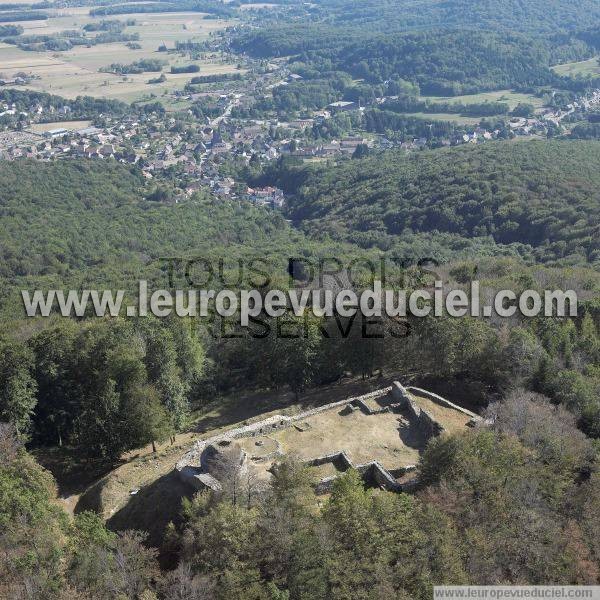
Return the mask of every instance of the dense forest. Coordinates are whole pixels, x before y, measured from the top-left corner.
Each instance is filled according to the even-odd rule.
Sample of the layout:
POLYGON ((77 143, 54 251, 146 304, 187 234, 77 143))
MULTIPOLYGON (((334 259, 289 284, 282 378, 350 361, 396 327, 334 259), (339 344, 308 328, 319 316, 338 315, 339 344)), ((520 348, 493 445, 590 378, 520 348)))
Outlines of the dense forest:
POLYGON ((598 165, 600 146, 595 142, 531 141, 527 142, 504 142, 482 146, 421 153, 408 156, 402 152, 390 152, 360 160, 333 165, 297 167, 289 166, 272 172, 276 180, 294 194, 289 204, 289 215, 306 231, 318 236, 327 235, 351 241, 366 247, 374 245, 386 250, 415 233, 449 234, 468 239, 492 237, 497 244, 513 246, 525 257, 547 262, 560 261, 582 263, 598 261, 598 165))
POLYGON ((324 21, 336 26, 352 25, 384 31, 397 30, 467 27, 496 31, 501 30, 518 31, 532 33, 555 33, 580 29, 582 23, 596 22, 600 16, 600 9, 594 0, 572 3, 565 0, 503 0, 493 3, 488 0, 452 0, 445 2, 434 0, 368 0, 358 3, 351 0, 320 0, 307 6, 294 0, 284 1, 279 4, 290 6, 297 10, 299 4, 305 9, 304 18, 316 21, 324 21))
MULTIPOLYGON (((15 320, 14 312, 0 336, 0 420, 10 425, 0 425, 0 594, 57 600, 111 598, 177 600, 305 598, 311 600, 358 598, 429 598, 433 583, 592 583, 598 580, 600 553, 597 541, 600 514, 594 440, 600 437, 598 304, 588 299, 578 320, 538 319, 500 323, 468 318, 415 319, 408 338, 365 339, 355 326, 348 337, 335 335, 336 322, 309 322, 308 335, 297 338, 213 338, 185 321, 148 319, 15 320), (181 505, 156 507, 174 517, 160 534, 159 548, 152 547, 135 518, 110 530, 95 513, 79 512, 72 521, 56 507, 54 481, 24 449, 63 445, 91 466, 100 460, 112 464, 123 451, 167 439, 188 426, 190 412, 208 399, 236 393, 240 388, 277 389, 288 386, 301 398, 305 388, 333 381, 348 372, 369 377, 383 369, 460 391, 493 420, 493 426, 441 438, 429 445, 419 464, 420 488, 410 497, 367 490, 353 470, 340 478, 320 511, 315 510, 312 474, 291 459, 278 464, 268 488, 239 497, 239 482, 226 483, 222 495, 200 494, 181 505)), ((122 285, 151 271, 151 259, 187 249, 197 256, 291 255, 315 258, 328 250, 338 257, 362 256, 356 248, 320 244, 291 229, 279 215, 199 197, 185 206, 167 206, 142 199, 147 189, 139 173, 111 162, 39 164, 23 161, 2 170, 2 237, 8 241, 2 289, 44 285, 122 285)), ((447 275, 457 285, 477 276, 484 286, 520 289, 552 286, 568 280, 585 298, 598 293, 598 275, 590 270, 528 267, 516 259, 480 258, 456 264, 447 275)), ((574 183, 573 164, 563 157, 561 175, 574 183)), ((442 160, 439 169, 457 186, 460 177, 442 160)), ((523 171, 524 186, 539 193, 535 176, 523 171)), ((158 268, 156 282, 165 286, 169 273, 158 268)), ((355 169, 370 164, 368 158, 348 162, 355 169)), ((465 169, 474 159, 467 152, 461 163, 465 169)), ((464 181, 475 181, 475 175, 466 170, 464 181)))
POLYGON ((142 598, 168 600, 268 600, 287 598, 330 600, 392 598, 424 600, 431 597, 433 584, 450 584, 596 584, 600 555, 596 533, 600 524, 598 473, 589 474, 595 449, 575 427, 569 415, 535 394, 516 393, 502 405, 491 407, 494 427, 446 437, 431 443, 419 464, 422 486, 415 496, 368 491, 354 470, 339 478, 321 511, 315 511, 310 472, 288 459, 278 465, 268 490, 243 502, 229 491, 219 496, 200 494, 184 503, 176 524, 169 525, 167 551, 174 570, 160 573, 156 550, 147 546, 144 532, 131 530, 118 533, 109 532, 96 514, 82 511, 71 523, 53 502, 56 492, 51 478, 24 450, 9 427, 0 426, 0 445, 4 458, 0 466, 0 574, 0 594, 11 598, 27 590, 41 598, 78 599, 142 598))
POLYGON ((457 95, 492 89, 545 85, 558 79, 548 67, 562 58, 574 60, 588 57, 591 52, 584 44, 571 43, 561 47, 562 56, 557 56, 557 44, 514 34, 479 31, 429 31, 398 34, 373 34, 342 29, 333 31, 328 25, 317 25, 309 29, 309 35, 301 27, 289 26, 253 31, 241 36, 238 43, 240 49, 262 56, 280 56, 297 55, 298 64, 292 65, 296 71, 308 76, 329 71, 342 71, 372 83, 380 83, 389 79, 404 79, 418 84, 425 93, 441 95, 457 95))
POLYGON ((61 161, 53 163, 21 161, 12 163, 0 162, 0 224, 2 268, 0 278, 7 285, 2 286, 2 308, 7 312, 15 308, 13 303, 7 304, 9 296, 13 298, 17 283, 49 287, 53 285, 92 286, 112 286, 135 291, 138 279, 145 277, 164 288, 167 284, 167 257, 200 257, 221 258, 226 248, 229 268, 235 272, 237 258, 259 256, 267 259, 279 273, 286 274, 286 259, 300 252, 307 257, 320 254, 354 256, 358 251, 349 245, 314 242, 290 227, 279 213, 199 195, 191 201, 173 206, 149 200, 156 188, 146 184, 139 169, 112 162, 61 161))
POLYGON ((234 16, 235 10, 226 3, 218 0, 178 0, 177 3, 161 1, 142 3, 118 4, 111 4, 94 8, 89 12, 93 16, 105 16, 123 14, 164 13, 184 11, 190 11, 203 13, 207 13, 216 17, 225 18, 234 16))
MULTIPOLYGON (((271 286, 287 285, 287 259, 298 255, 314 262, 321 257, 377 259, 385 253, 414 260, 427 256, 443 261, 480 260, 488 254, 489 285, 495 286, 512 270, 517 288, 536 280, 536 267, 526 267, 518 258, 583 266, 597 259, 594 205, 597 144, 588 142, 532 143, 523 142, 404 156, 394 153, 350 161, 338 166, 304 168, 279 166, 278 175, 296 186, 296 194, 290 197, 290 214, 306 233, 291 227, 280 214, 199 195, 184 204, 169 205, 147 199, 153 192, 136 168, 109 162, 66 161, 51 163, 16 162, 0 170, 3 312, 18 330, 23 310, 17 290, 39 288, 117 288, 135 297, 138 279, 144 278, 157 288, 192 285, 182 272, 187 258, 225 259, 221 276, 215 278, 211 286, 240 285, 237 259, 260 258, 271 275, 271 286), (170 282, 168 257, 180 258, 170 282)), ((428 346, 420 339, 420 352, 390 346, 368 359, 360 354, 375 352, 369 344, 363 349, 345 339, 328 360, 329 344, 307 346, 306 365, 286 361, 298 355, 297 340, 292 340, 288 354, 275 345, 238 342, 208 343, 220 358, 209 386, 232 386, 236 381, 225 374, 232 370, 243 374, 243 380, 269 386, 291 379, 289 369, 298 369, 299 386, 334 380, 346 370, 355 371, 357 364, 371 365, 365 373, 412 355, 413 368, 427 373, 429 361, 423 354, 428 346), (256 369, 256 364, 278 364, 273 370, 256 369), (312 371, 317 363, 325 368, 312 371)), ((498 390, 504 387, 500 353, 497 366, 483 371, 495 374, 488 383, 498 390)), ((460 362, 448 368, 448 377, 474 369, 460 362)), ((486 343, 481 349, 486 365, 495 355, 486 343)), ((577 274, 582 289, 594 290, 594 283, 577 274)), ((432 337, 431 358, 437 362, 437 335, 432 337)), ((554 342, 548 346, 549 358, 557 352, 554 342)), ((483 337, 495 335, 491 327, 483 337)), ((429 337, 425 331, 414 339, 429 337)))
MULTIPOLYGON (((18 290, 41 288, 122 288, 130 299, 136 296, 138 279, 148 279, 150 287, 188 287, 203 269, 184 275, 186 259, 225 259, 211 287, 242 286, 237 260, 259 258, 272 279, 268 286, 287 286, 287 259, 299 256, 314 262, 323 257, 378 260, 384 254, 414 261, 425 256, 444 261, 487 261, 487 268, 480 264, 479 275, 492 289, 502 285, 519 289, 566 276, 588 298, 597 285, 591 271, 560 271, 525 265, 519 257, 532 261, 587 265, 597 260, 597 224, 594 209, 597 144, 588 142, 532 143, 523 142, 404 156, 394 153, 349 161, 338 166, 304 168, 279 166, 278 175, 297 186, 290 200, 290 214, 306 233, 291 227, 280 214, 199 195, 184 204, 169 205, 147 199, 153 192, 136 169, 108 162, 13 163, 0 171, 3 312, 8 331, 18 332, 23 311, 18 290)), ((518 377, 510 369, 524 367, 506 359, 507 341, 498 339, 494 327, 482 321, 432 320, 415 323, 411 339, 382 344, 353 337, 321 341, 309 339, 301 352, 297 338, 284 347, 275 340, 210 340, 208 333, 201 343, 210 357, 219 357, 208 372, 204 393, 235 388, 236 382, 277 388, 287 381, 299 392, 307 386, 333 381, 346 371, 368 374, 385 367, 424 373, 437 372, 439 377, 467 377, 498 393, 518 377), (472 345, 470 357, 459 350, 463 328, 482 345, 472 345), (443 368, 439 361, 439 341, 444 338, 448 364, 443 368)), ((535 372, 536 388, 553 397, 560 397, 561 384, 553 379, 564 367, 593 378, 581 388, 582 398, 568 401, 577 415, 590 410, 588 429, 593 430, 599 403, 592 401, 595 375, 586 371, 587 360, 596 361, 597 357, 573 359, 576 346, 587 352, 577 330, 559 324, 523 323, 533 334, 527 384, 532 386, 535 372), (563 366, 538 373, 538 369, 554 362, 563 366)), ((452 275, 459 282, 469 281, 470 266, 452 275)), ((36 379, 27 389, 41 389, 42 382, 36 379)), ((30 376, 38 369, 32 357, 30 376)), ((64 348, 57 355, 70 355, 64 348)))
POLYGON ((598 28, 573 28, 564 17, 571 9, 558 2, 538 9, 549 20, 557 19, 552 10, 560 11, 561 18, 552 26, 546 27, 533 3, 504 2, 494 10, 482 2, 412 3, 402 11, 393 3, 377 0, 356 6, 343 2, 315 6, 304 14, 289 19, 261 22, 257 27, 243 28, 233 37, 234 47, 255 56, 264 57, 291 57, 294 70, 311 80, 331 71, 343 72, 372 84, 380 84, 390 79, 402 79, 421 86, 423 92, 440 96, 467 94, 493 89, 539 87, 550 83, 568 89, 583 82, 558 77, 549 67, 558 63, 571 62, 591 57, 597 52, 599 45, 598 28), (498 15, 498 22, 492 23, 483 19, 483 15, 498 15), (523 15, 523 11, 535 13, 535 17, 523 15))
MULTIPOLYGON (((361 41, 347 46, 331 59, 334 67, 348 72, 354 76, 374 82, 384 81, 391 78, 398 78, 416 82, 426 94, 446 95, 471 93, 483 90, 545 85, 554 79, 548 68, 549 57, 541 45, 532 44, 531 40, 512 35, 470 31, 441 33, 434 32, 407 34, 403 36, 383 36, 367 42, 361 41)), ((320 52, 326 61, 327 56, 320 52)))
POLYGON ((45 20, 49 19, 48 14, 42 12, 34 11, 12 11, 10 12, 0 12, 0 23, 22 22, 26 21, 39 20, 45 20))
POLYGON ((240 33, 235 42, 236 48, 256 56, 268 57, 291 56, 293 69, 310 79, 331 71, 343 72, 372 84, 380 84, 390 79, 401 79, 421 86, 424 92, 435 95, 458 95, 505 88, 527 88, 551 84, 569 89, 576 83, 558 76, 548 67, 555 64, 586 59, 594 55, 598 47, 597 30, 578 33, 543 37, 504 32, 461 30, 433 30, 410 32, 381 33, 344 27, 339 29, 321 23, 307 25, 308 29, 297 25, 285 25, 253 29, 240 33))

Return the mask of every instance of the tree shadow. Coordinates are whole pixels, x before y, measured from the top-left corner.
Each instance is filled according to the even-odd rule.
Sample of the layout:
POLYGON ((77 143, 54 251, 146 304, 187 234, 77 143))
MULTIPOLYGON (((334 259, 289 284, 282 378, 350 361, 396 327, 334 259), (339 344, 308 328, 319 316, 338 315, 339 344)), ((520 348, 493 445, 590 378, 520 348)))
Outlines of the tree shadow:
POLYGON ((100 480, 119 466, 128 461, 109 461, 103 458, 82 458, 79 448, 61 447, 41 447, 32 451, 37 461, 52 474, 57 484, 59 497, 66 497, 85 493, 89 486, 100 480))
POLYGON ((74 509, 74 514, 78 514, 85 511, 92 511, 101 514, 102 512, 102 492, 107 482, 108 475, 107 475, 90 486, 81 494, 74 509))
POLYGON ((280 410, 284 412, 291 407, 300 407, 300 410, 307 410, 347 398, 364 394, 377 389, 389 386, 398 377, 392 376, 366 378, 358 378, 346 379, 330 384, 309 389, 303 392, 297 400, 294 394, 287 389, 275 390, 254 390, 241 394, 232 394, 226 398, 220 398, 214 402, 215 410, 200 417, 194 429, 197 433, 202 433, 215 430, 226 425, 236 425, 255 418, 264 417, 264 413, 280 410))
POLYGON ((413 385, 423 388, 440 395, 454 403, 462 407, 477 413, 479 412, 491 402, 500 398, 499 392, 493 387, 482 382, 465 377, 456 376, 452 377, 437 377, 433 375, 429 375, 418 378, 413 385))
POLYGON ((174 470, 138 490, 136 494, 130 496, 126 505, 112 515, 107 521, 107 527, 113 531, 121 531, 134 529, 144 531, 148 533, 147 545, 159 548, 159 558, 164 566, 170 564, 173 559, 172 555, 165 546, 165 535, 168 524, 172 521, 176 526, 182 524, 181 507, 183 497, 191 498, 195 492, 190 486, 180 480, 178 473, 174 470))

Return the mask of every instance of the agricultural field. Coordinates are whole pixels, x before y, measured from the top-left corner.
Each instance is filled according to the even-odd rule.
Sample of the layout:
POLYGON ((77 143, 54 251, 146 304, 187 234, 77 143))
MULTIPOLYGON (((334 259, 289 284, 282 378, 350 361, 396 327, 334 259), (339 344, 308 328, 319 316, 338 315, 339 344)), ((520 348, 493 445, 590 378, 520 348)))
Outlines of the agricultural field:
MULTIPOLYGON (((502 102, 508 104, 511 110, 515 108, 519 103, 525 103, 532 104, 537 110, 543 106, 543 101, 539 98, 533 95, 515 92, 511 90, 500 90, 492 92, 487 92, 469 95, 441 97, 439 96, 421 96, 421 100, 429 101, 432 104, 439 103, 476 104, 487 102, 502 102)), ((411 112, 413 113, 405 113, 410 116, 427 120, 431 120, 451 122, 460 125, 469 126, 476 125, 484 118, 480 116, 473 116, 442 112, 438 113, 432 112, 411 112)))
POLYGON ((465 116, 459 114, 449 113, 435 113, 416 112, 412 113, 405 113, 409 116, 432 121, 444 121, 453 122, 460 125, 476 125, 481 121, 481 117, 465 116))
POLYGON ((270 8, 275 8, 279 5, 271 3, 270 3, 251 3, 247 4, 242 4, 240 8, 243 10, 254 10, 270 8))
POLYGON ((559 75, 575 77, 579 75, 583 76, 592 75, 596 76, 600 75, 600 65, 599 61, 600 57, 595 57, 587 60, 557 65, 551 68, 559 75))
MULTIPOLYGON (((204 18, 202 13, 182 13, 118 15, 110 18, 120 20, 135 19, 136 25, 125 28, 125 33, 138 33, 140 49, 131 49, 123 42, 104 44, 90 47, 78 46, 66 52, 38 52, 24 51, 12 45, 0 44, 0 63, 2 73, 10 77, 16 72, 23 71, 40 78, 32 81, 27 88, 73 98, 82 95, 112 98, 128 102, 160 96, 183 88, 193 75, 205 75, 236 72, 236 65, 227 63, 220 55, 212 54, 200 60, 192 61, 174 53, 158 52, 158 47, 164 44, 168 49, 174 48, 176 41, 202 41, 208 39, 211 33, 230 25, 230 21, 204 18), (99 72, 100 68, 116 63, 129 63, 150 58, 158 59, 168 62, 163 70, 167 81, 149 85, 148 80, 158 77, 159 73, 120 75, 99 72), (188 65, 193 63, 200 67, 200 73, 169 74, 170 66, 188 65)), ((89 8, 78 7, 51 11, 52 18, 42 21, 21 22, 26 35, 53 34, 66 30, 80 30, 87 24, 104 18, 89 16, 89 8)))
POLYGON ((70 131, 75 131, 86 128, 91 126, 92 122, 80 120, 81 121, 65 121, 45 123, 37 123, 31 126, 28 130, 34 133, 41 134, 51 130, 60 128, 70 131))
POLYGON ((38 3, 39 0, 2 0, 4 1, 0 4, 7 5, 17 5, 17 6, 25 4, 33 4, 38 3))
POLYGON ((528 103, 533 105, 537 108, 541 108, 544 105, 541 99, 530 94, 521 93, 510 90, 500 90, 491 92, 484 92, 477 94, 458 96, 443 97, 435 96, 423 96, 422 100, 428 100, 432 102, 453 102, 465 104, 469 104, 486 102, 504 102, 509 104, 511 110, 515 108, 519 103, 528 103))

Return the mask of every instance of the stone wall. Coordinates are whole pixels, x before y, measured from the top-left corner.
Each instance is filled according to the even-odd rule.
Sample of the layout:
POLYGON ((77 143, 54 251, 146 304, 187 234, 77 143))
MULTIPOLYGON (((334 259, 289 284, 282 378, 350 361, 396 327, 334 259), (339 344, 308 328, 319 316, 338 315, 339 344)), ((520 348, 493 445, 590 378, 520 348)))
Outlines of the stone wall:
POLYGON ((318 407, 302 413, 290 418, 295 422, 303 419, 335 408, 344 406, 348 404, 357 406, 359 402, 363 402, 367 400, 387 395, 391 391, 392 387, 388 387, 356 397, 352 397, 339 401, 318 407))
MULTIPOLYGON (((317 407, 294 416, 275 415, 263 420, 236 428, 197 442, 181 459, 177 464, 176 469, 184 481, 190 482, 199 471, 200 457, 206 446, 221 441, 268 434, 270 432, 285 428, 314 415, 337 408, 342 407, 349 413, 357 408, 369 415, 389 411, 397 412, 405 411, 427 439, 439 435, 445 428, 411 398, 410 392, 423 396, 447 408, 457 410, 476 420, 480 420, 479 416, 448 401, 437 394, 412 386, 405 388, 397 381, 393 385, 376 391, 317 407), (392 396, 394 402, 380 409, 371 409, 365 401, 388 395, 392 396)), ((398 484, 393 476, 376 461, 354 466, 345 452, 336 452, 331 454, 313 459, 307 463, 314 466, 331 462, 341 469, 356 468, 364 478, 386 489, 397 491, 408 488, 408 484, 398 484)), ((330 490, 337 476, 324 478, 316 487, 317 493, 324 493, 330 490)))
POLYGON ((381 464, 376 461, 373 461, 364 465, 360 465, 356 468, 363 476, 372 480, 372 483, 384 489, 397 492, 401 491, 401 487, 394 478, 381 464), (361 470, 364 466, 366 468, 362 473, 361 470))
POLYGON ((281 449, 278 441, 278 448, 271 452, 261 456, 252 456, 250 460, 254 463, 262 463, 270 461, 280 457, 285 456, 281 449))
POLYGON ((354 466, 350 459, 345 453, 346 452, 341 451, 318 457, 311 459, 306 462, 307 466, 317 466, 325 464, 330 463, 334 464, 337 468, 341 470, 343 468, 345 470, 354 466))
MULTIPOLYGON (((347 455, 343 452, 339 452, 318 457, 307 461, 307 466, 316 466, 324 464, 331 463, 341 470, 347 470, 351 468, 357 470, 365 482, 380 487, 389 491, 401 492, 401 487, 390 472, 385 469, 378 461, 371 461, 364 464, 354 465, 347 455)), ((315 492, 319 495, 330 492, 333 487, 335 481, 341 474, 323 478, 315 485, 315 492)))
POLYGON ((326 477, 322 479, 314 486, 315 494, 319 495, 323 495, 331 492, 333 488, 334 483, 338 476, 329 476, 331 477, 326 477))
POLYGON ((391 393, 394 398, 397 402, 402 404, 410 400, 410 396, 406 388, 399 383, 400 382, 394 381, 391 387, 391 393))
POLYGON ((418 419, 421 410, 411 397, 405 388, 398 382, 394 382, 391 389, 391 393, 396 403, 402 410, 406 410, 411 418, 418 419))
POLYGON ((349 398, 312 409, 291 417, 280 415, 275 415, 263 420, 227 431, 212 437, 196 442, 191 450, 187 452, 177 464, 176 468, 179 472, 186 466, 199 464, 200 455, 206 445, 226 439, 235 439, 267 434, 271 432, 291 426, 297 422, 320 413, 339 407, 343 407, 349 404, 356 405, 357 401, 375 398, 386 395, 391 392, 391 387, 381 389, 359 396, 349 398))
POLYGON ((423 396, 444 407, 456 410, 476 420, 481 420, 481 417, 475 413, 453 403, 435 393, 414 386, 410 386, 406 389, 416 394, 423 396))

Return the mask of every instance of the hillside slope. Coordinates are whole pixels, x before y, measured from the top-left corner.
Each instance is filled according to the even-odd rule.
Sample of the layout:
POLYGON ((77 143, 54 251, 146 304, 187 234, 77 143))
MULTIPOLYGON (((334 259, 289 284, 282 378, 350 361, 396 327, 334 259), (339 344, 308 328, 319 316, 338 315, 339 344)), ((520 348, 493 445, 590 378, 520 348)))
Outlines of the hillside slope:
POLYGON ((573 60, 590 55, 583 44, 566 37, 560 42, 505 32, 458 30, 436 30, 405 33, 382 33, 365 28, 350 26, 337 27, 325 23, 305 26, 291 25, 267 27, 245 33, 236 40, 236 47, 258 57, 298 55, 299 64, 294 64, 293 68, 308 76, 333 70, 347 73, 354 77, 370 82, 381 82, 398 78, 419 84, 423 93, 449 95, 512 87, 548 84, 557 78, 548 66, 565 58, 573 60))
MULTIPOLYGON (((210 259, 214 269, 213 286, 219 286, 218 261, 223 259, 224 281, 238 282, 238 259, 261 259, 269 262, 271 274, 287 280, 287 261, 289 256, 334 255, 352 256, 358 250, 347 245, 330 246, 313 241, 287 223, 280 212, 214 197, 200 193, 180 204, 168 204, 144 199, 154 190, 145 183, 139 170, 111 161, 89 161, 67 160, 48 163, 29 161, 0 162, 0 314, 15 314, 15 310, 22 311, 19 290, 41 288, 123 289, 134 293, 141 278, 161 289, 169 286, 167 257, 183 258, 175 272, 175 285, 185 286, 184 270, 187 258, 210 259)), ((206 274, 199 265, 191 271, 191 279, 206 281, 206 274)))
POLYGON ((411 12, 415 21, 425 21, 425 15, 429 15, 429 21, 442 25, 459 25, 472 26, 473 24, 492 29, 497 27, 529 32, 546 32, 578 28, 582 22, 592 22, 600 17, 600 6, 593 0, 584 0, 575 3, 561 0, 452 0, 445 2, 439 2, 435 0, 422 0, 418 2, 411 2, 413 8, 411 12))
POLYGON ((124 263, 142 264, 162 256, 211 250, 218 246, 251 246, 255 243, 266 244, 287 227, 280 215, 248 206, 239 208, 232 203, 220 201, 215 203, 210 197, 200 196, 188 203, 169 205, 143 199, 152 192, 138 169, 126 167, 113 161, 94 162, 69 160, 50 163, 23 161, 0 163, 0 236, 3 241, 0 251, 0 276, 31 275, 65 274, 102 265, 108 268, 122 267, 124 263))
POLYGON ((295 194, 288 208, 292 219, 314 235, 327 235, 368 246, 389 247, 413 233, 448 234, 464 239, 492 237, 495 243, 502 245, 517 244, 542 262, 565 258, 577 262, 600 260, 599 232, 600 206, 600 142, 532 141, 523 143, 501 142, 481 146, 446 149, 407 155, 403 152, 390 152, 360 160, 347 161, 338 165, 296 168, 280 175, 282 182, 289 181, 295 194))
POLYGON ((354 23, 371 24, 376 20, 382 29, 397 28, 410 29, 438 27, 474 26, 493 30, 502 29, 537 33, 562 31, 579 28, 582 23, 591 23, 600 19, 600 5, 594 0, 581 0, 575 3, 564 0, 371 0, 358 3, 353 0, 320 0, 311 5, 311 12, 321 13, 328 21, 336 23, 354 23))

